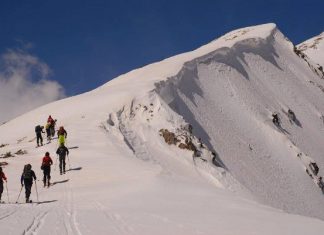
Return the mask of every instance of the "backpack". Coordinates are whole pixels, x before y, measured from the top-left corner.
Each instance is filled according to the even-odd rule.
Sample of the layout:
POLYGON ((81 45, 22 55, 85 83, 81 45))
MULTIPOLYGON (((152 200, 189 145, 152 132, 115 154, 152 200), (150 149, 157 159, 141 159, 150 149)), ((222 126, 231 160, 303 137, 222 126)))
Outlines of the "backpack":
POLYGON ((24 179, 32 179, 32 170, 30 169, 26 169, 28 168, 24 169, 23 176, 24 179))
POLYGON ((66 149, 63 147, 59 147, 57 151, 57 154, 60 156, 66 156, 66 149))
POLYGON ((41 129, 40 125, 37 125, 35 128, 35 132, 39 132, 41 129))
POLYGON ((51 165, 51 161, 52 161, 50 157, 45 156, 43 159, 42 165, 44 170, 45 165, 47 167, 51 165))

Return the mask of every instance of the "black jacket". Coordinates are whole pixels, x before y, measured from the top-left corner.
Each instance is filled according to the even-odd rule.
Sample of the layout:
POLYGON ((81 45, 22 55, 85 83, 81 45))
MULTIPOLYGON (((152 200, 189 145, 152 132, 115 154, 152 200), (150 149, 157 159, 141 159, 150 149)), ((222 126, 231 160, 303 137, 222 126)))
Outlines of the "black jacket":
POLYGON ((34 171, 33 170, 29 170, 31 171, 26 174, 24 174, 24 171, 21 177, 21 183, 22 185, 24 181, 27 181, 31 183, 32 185, 32 179, 36 180, 36 176, 34 171))
POLYGON ((69 151, 66 146, 61 146, 57 149, 56 154, 57 154, 61 157, 64 157, 69 154, 69 151))
POLYGON ((36 134, 43 133, 44 133, 43 128, 39 125, 35 127, 35 130, 36 134))

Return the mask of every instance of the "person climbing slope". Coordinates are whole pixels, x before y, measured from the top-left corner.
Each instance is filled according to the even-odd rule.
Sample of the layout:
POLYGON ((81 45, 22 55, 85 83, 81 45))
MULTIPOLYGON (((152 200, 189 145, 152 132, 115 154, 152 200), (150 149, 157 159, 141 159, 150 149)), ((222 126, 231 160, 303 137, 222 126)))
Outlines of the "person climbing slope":
POLYGON ((47 138, 48 143, 52 142, 51 141, 51 132, 50 128, 51 124, 49 123, 48 122, 45 126, 45 127, 47 138))
POLYGON ((43 171, 44 176, 43 179, 44 187, 49 187, 50 185, 50 181, 51 177, 50 174, 51 170, 51 166, 53 163, 53 162, 50 156, 49 152, 46 152, 45 155, 42 160, 42 164, 41 168, 43 171))
POLYGON ((4 173, 3 172, 2 167, 0 167, 0 201, 1 203, 1 199, 3 191, 3 181, 6 181, 7 183, 7 179, 4 173))
POLYGON ((67 133, 63 126, 61 126, 57 132, 58 138, 59 147, 61 144, 65 144, 65 141, 67 137, 67 133))
POLYGON ((43 129, 44 129, 44 126, 37 125, 35 128, 36 137, 37 141, 37 147, 41 146, 39 145, 43 146, 43 142, 42 133, 45 133, 43 129))
POLYGON ((65 164, 66 155, 69 155, 69 150, 63 145, 65 144, 61 144, 59 148, 57 149, 56 154, 60 155, 59 156, 59 160, 60 174, 65 174, 65 170, 66 162, 65 164))
POLYGON ((31 189, 33 184, 33 178, 36 182, 36 177, 35 173, 32 169, 32 168, 31 164, 28 164, 24 166, 23 172, 21 178, 21 183, 22 187, 25 186, 25 189, 26 203, 32 202, 30 200, 31 189))
POLYGON ((54 137, 55 133, 55 129, 56 121, 57 121, 56 119, 54 120, 51 116, 50 114, 47 120, 47 123, 51 124, 49 125, 49 129, 51 137, 54 137))
POLYGON ((48 123, 52 124, 54 121, 54 120, 51 116, 50 114, 47 120, 47 124, 48 123))

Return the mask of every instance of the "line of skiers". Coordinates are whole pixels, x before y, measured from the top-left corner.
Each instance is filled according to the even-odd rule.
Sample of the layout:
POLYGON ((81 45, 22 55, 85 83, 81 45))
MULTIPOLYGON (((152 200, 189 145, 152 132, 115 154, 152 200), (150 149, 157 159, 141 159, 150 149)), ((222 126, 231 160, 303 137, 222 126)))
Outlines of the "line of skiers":
MULTIPOLYGON (((59 146, 56 152, 58 156, 59 160, 59 167, 61 175, 66 173, 66 158, 69 154, 69 150, 65 145, 65 141, 67 137, 67 132, 62 125, 57 132, 59 146)), ((21 192, 23 187, 25 186, 25 192, 26 202, 30 202, 30 198, 31 190, 33 183, 33 179, 36 183, 37 178, 35 173, 32 169, 31 163, 24 166, 23 172, 21 176, 21 189, 17 201, 18 201, 21 192)), ((51 166, 53 165, 53 161, 50 156, 49 152, 46 152, 44 157, 42 159, 41 169, 43 172, 43 179, 44 187, 50 187, 51 171, 51 166)), ((49 115, 46 126, 47 139, 50 143, 51 137, 55 136, 55 125, 57 120, 55 120, 49 115)), ((37 125, 35 128, 37 147, 43 146, 43 142, 42 133, 44 133, 44 126, 37 125)), ((3 191, 3 181, 8 181, 0 166, 0 201, 1 203, 1 198, 3 191)))
MULTIPOLYGON (((48 118, 47 123, 45 126, 45 127, 47 138, 48 143, 50 143, 55 134, 55 127, 57 120, 52 118, 51 115, 48 118)), ((36 137, 37 147, 42 146, 43 146, 43 140, 42 133, 46 133, 44 131, 44 126, 38 125, 35 128, 36 137)), ((67 137, 67 133, 63 126, 61 126, 57 132, 58 140, 59 145, 63 143, 64 144, 67 137)))
MULTIPOLYGON (((21 176, 21 190, 24 186, 25 188, 25 193, 26 203, 30 202, 30 198, 31 190, 33 183, 34 180, 36 184, 36 182, 37 178, 35 173, 32 169, 32 164, 28 164, 24 166, 23 172, 21 176)), ((44 157, 42 159, 41 169, 43 172, 43 181, 44 187, 50 187, 51 173, 51 166, 53 165, 53 161, 51 157, 49 152, 46 152, 44 157)), ((69 151, 67 147, 63 145, 62 143, 58 149, 57 148, 56 154, 58 155, 59 161, 60 175, 65 174, 66 170, 66 156, 70 155, 69 154, 69 151)), ((0 168, 0 202, 3 191, 3 181, 7 181, 7 179, 1 167, 0 168)), ((20 194, 20 192, 18 197, 19 199, 20 194)))

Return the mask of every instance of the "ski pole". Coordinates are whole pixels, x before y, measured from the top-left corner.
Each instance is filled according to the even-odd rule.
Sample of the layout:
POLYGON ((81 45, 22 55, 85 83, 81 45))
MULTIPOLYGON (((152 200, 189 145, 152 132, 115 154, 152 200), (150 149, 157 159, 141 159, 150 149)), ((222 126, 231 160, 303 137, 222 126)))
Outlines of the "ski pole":
POLYGON ((8 187, 7 186, 7 182, 6 180, 6 185, 7 195, 8 203, 10 203, 9 198, 8 187))
POLYGON ((37 188, 37 184, 36 180, 34 180, 35 182, 35 187, 37 198, 37 202, 39 202, 38 192, 37 188))
POLYGON ((22 185, 17 199, 16 202, 17 204, 20 197, 23 187, 23 185, 22 185))
POLYGON ((54 171, 56 171, 56 169, 58 154, 55 161, 54 171))
POLYGON ((69 159, 69 155, 67 155, 69 166, 69 171, 71 169, 70 160, 69 159))

